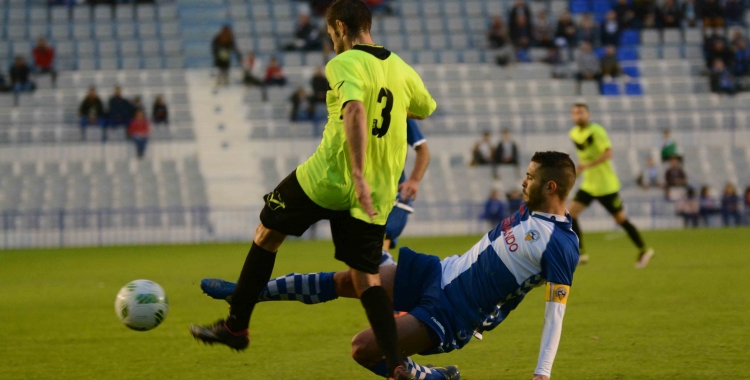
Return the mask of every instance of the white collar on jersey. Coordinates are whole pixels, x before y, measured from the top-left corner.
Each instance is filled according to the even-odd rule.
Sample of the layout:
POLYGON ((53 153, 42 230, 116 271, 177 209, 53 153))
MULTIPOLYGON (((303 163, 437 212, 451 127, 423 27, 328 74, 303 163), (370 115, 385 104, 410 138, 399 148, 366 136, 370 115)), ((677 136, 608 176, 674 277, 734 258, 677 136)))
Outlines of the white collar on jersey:
MULTIPOLYGON (((545 213, 536 211, 532 211, 531 214, 534 215, 539 215, 546 218, 561 222, 568 221, 568 219, 566 216, 553 214, 545 213)), ((566 208, 566 213, 568 212, 566 208)))

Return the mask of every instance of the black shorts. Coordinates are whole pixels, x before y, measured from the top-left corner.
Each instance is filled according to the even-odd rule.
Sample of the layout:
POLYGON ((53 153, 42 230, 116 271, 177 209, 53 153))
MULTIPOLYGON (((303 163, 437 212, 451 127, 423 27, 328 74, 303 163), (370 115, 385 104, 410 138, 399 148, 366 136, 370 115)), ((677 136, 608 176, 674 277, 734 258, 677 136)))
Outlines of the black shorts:
POLYGON ((287 235, 300 236, 313 224, 321 220, 330 220, 332 237, 335 247, 335 258, 345 263, 353 269, 372 274, 378 274, 382 254, 385 226, 367 223, 351 216, 349 210, 332 210, 321 207, 312 201, 303 190, 297 179, 295 170, 288 176, 270 193, 264 196, 265 205, 260 214, 260 220, 265 227, 287 235))
POLYGON ((610 214, 614 215, 623 210, 622 200, 617 192, 615 193, 602 196, 594 196, 583 190, 578 190, 573 200, 584 205, 588 207, 592 202, 593 200, 597 200, 610 214))

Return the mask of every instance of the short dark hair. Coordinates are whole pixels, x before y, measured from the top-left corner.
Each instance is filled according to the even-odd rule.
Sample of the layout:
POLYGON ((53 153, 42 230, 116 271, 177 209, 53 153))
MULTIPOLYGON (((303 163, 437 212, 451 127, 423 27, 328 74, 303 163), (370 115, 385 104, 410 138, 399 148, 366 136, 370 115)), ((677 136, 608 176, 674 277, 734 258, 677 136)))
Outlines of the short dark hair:
POLYGON ((568 194, 575 184, 576 176, 576 170, 575 165, 569 155, 565 153, 553 151, 547 151, 543 152, 536 152, 530 161, 539 164, 539 172, 541 176, 541 181, 545 183, 552 181, 557 184, 557 194, 561 200, 565 200, 568 194))
POLYGON ((363 32, 369 33, 372 25, 372 16, 370 11, 366 4, 361 0, 336 0, 329 7, 327 13, 327 23, 335 29, 337 20, 343 22, 347 27, 347 37, 352 38, 363 32))
POLYGON ((578 102, 580 103, 575 103, 573 106, 573 108, 582 107, 586 109, 588 111, 589 109, 586 103, 578 102))

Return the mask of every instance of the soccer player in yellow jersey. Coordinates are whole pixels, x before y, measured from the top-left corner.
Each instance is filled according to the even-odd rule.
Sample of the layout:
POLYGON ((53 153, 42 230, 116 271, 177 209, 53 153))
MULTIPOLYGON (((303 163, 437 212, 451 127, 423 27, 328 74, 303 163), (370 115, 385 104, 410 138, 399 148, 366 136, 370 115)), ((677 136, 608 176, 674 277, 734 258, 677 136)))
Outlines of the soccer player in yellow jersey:
POLYGON ((407 118, 423 119, 435 111, 436 105, 417 73, 397 55, 374 43, 370 34, 372 21, 370 11, 362 0, 336 0, 328 9, 327 22, 337 55, 325 66, 329 85, 326 100, 329 115, 321 143, 314 154, 264 197, 265 203, 255 235, 232 299, 229 317, 208 326, 190 326, 193 336, 207 343, 221 343, 237 350, 244 350, 249 344, 248 329, 250 317, 261 292, 271 277, 277 251, 287 235, 300 236, 314 223, 324 218, 330 221, 336 259, 345 262, 350 269, 354 286, 368 317, 378 345, 386 360, 389 378, 403 368, 396 346, 396 331, 392 302, 380 282, 379 271, 386 221, 396 199, 399 179, 403 170, 407 149, 407 118))
POLYGON ((613 156, 612 145, 606 131, 601 125, 590 122, 590 115, 587 105, 582 103, 577 103, 572 108, 572 118, 575 125, 570 131, 569 135, 575 145, 579 161, 577 168, 577 173, 583 173, 583 181, 573 200, 569 205, 569 212, 573 219, 572 228, 578 236, 581 253, 581 263, 586 263, 589 255, 583 254, 582 234, 577 219, 579 214, 585 210, 594 200, 598 201, 612 216, 617 223, 625 230, 630 238, 639 249, 639 254, 636 268, 644 268, 654 254, 653 249, 647 247, 643 241, 636 227, 629 221, 625 212, 619 195, 620 183, 612 166, 611 160, 613 156))

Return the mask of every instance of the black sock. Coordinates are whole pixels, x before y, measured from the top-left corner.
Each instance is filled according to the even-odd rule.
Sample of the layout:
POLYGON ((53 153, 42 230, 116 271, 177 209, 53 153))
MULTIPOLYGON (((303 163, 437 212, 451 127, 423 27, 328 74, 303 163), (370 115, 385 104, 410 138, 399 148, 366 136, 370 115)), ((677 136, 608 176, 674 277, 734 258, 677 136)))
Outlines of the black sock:
POLYGON ((397 334, 392 303, 383 287, 379 286, 373 286, 363 292, 360 298, 375 336, 378 347, 385 357, 389 376, 391 376, 396 367, 402 364, 398 357, 397 344, 397 334))
POLYGON ((230 316, 226 322, 229 329, 234 332, 240 332, 248 328, 250 317, 254 308, 257 303, 260 294, 270 279, 274 266, 276 256, 276 252, 270 252, 253 243, 246 258, 235 292, 232 299, 230 310, 230 316))
POLYGON ((582 233, 581 232, 578 222, 577 218, 572 218, 572 229, 577 236, 578 236, 579 244, 579 250, 580 250, 582 254, 583 252, 582 233))
POLYGON ((630 223, 629 220, 625 220, 621 225, 635 245, 640 249, 641 253, 645 251, 646 247, 638 231, 635 226, 630 223))

